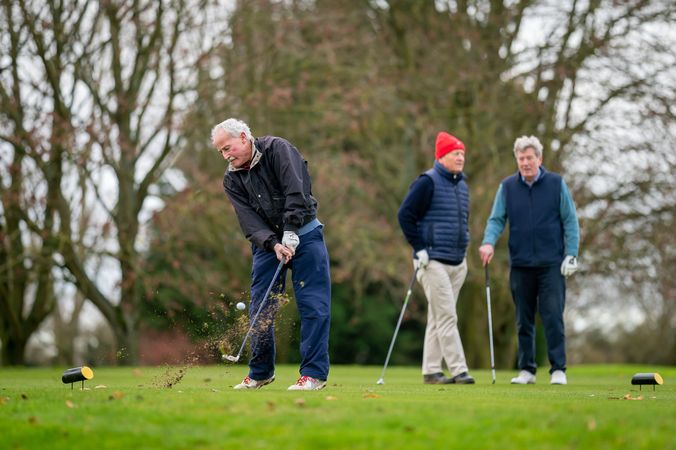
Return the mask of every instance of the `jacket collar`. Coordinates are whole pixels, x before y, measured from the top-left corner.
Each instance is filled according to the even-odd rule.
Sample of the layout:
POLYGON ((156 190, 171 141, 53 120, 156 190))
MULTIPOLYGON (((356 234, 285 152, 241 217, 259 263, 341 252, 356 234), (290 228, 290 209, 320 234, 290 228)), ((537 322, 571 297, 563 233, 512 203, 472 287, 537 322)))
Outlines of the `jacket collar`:
POLYGON ((457 173, 453 173, 446 169, 437 159, 434 164, 434 169, 444 177, 454 182, 458 182, 464 178, 464 172, 457 173))
POLYGON ((243 170, 251 170, 260 160, 262 156, 262 152, 258 148, 255 141, 252 144, 252 157, 250 162, 248 166, 237 168, 233 167, 230 163, 228 166, 228 172, 233 172, 243 170))
POLYGON ((538 182, 538 181, 542 179, 547 172, 545 168, 541 165, 538 170, 538 172, 534 180, 530 183, 525 180, 521 174, 517 170, 517 174, 520 180, 520 181, 529 186, 531 186, 538 182))

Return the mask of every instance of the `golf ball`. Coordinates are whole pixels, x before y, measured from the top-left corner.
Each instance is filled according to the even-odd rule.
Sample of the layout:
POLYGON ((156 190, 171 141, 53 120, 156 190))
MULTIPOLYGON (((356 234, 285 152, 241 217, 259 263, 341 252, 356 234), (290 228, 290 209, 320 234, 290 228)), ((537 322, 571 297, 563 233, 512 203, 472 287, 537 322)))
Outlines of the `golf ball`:
POLYGON ((246 307, 244 303, 243 302, 239 302, 236 304, 236 308, 239 310, 244 310, 246 307))

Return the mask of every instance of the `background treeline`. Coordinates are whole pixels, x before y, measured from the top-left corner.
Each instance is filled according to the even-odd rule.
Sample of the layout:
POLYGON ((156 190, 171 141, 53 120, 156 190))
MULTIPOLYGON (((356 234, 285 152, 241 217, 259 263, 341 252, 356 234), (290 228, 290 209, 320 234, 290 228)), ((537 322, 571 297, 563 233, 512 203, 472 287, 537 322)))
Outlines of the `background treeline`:
MULTIPOLYGON (((212 125, 232 115, 248 121, 255 135, 281 135, 296 145, 308 160, 331 258, 333 281, 331 355, 333 363, 382 363, 412 270, 411 253, 396 223, 396 211, 413 179, 432 164, 434 137, 443 129, 464 140, 471 197, 469 272, 459 304, 461 334, 471 368, 489 365, 483 276, 476 253, 499 181, 516 170, 510 146, 518 135, 537 134, 545 146, 545 167, 563 173, 576 200, 582 228, 582 272, 569 280, 567 316, 571 360, 676 363, 676 289, 674 285, 674 91, 674 4, 667 1, 339 1, 118 1, 1 2, 0 129, 0 337, 3 365, 37 361, 25 352, 29 340, 50 342, 57 350, 41 360, 137 363, 165 351, 212 362, 237 326, 233 303, 247 296, 251 255, 221 185, 224 163, 209 144, 212 125)), ((507 283, 507 252, 504 237, 491 268, 496 359, 499 367, 512 367, 515 351, 513 309, 507 283)), ((418 363, 426 312, 424 295, 417 288, 391 362, 418 363)), ((297 324, 294 306, 283 308, 278 325, 280 361, 297 361, 297 324)))

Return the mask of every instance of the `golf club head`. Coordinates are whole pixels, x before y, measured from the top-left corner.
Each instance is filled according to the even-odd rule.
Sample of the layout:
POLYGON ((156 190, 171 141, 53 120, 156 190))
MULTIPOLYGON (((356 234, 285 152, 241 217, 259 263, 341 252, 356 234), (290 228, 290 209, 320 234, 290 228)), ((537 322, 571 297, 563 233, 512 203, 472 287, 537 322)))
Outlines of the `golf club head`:
POLYGON ((381 377, 377 382, 377 385, 384 385, 384 381, 381 377))
POLYGON ((225 355, 223 355, 223 358, 227 360, 232 362, 236 362, 239 360, 239 356, 225 355))

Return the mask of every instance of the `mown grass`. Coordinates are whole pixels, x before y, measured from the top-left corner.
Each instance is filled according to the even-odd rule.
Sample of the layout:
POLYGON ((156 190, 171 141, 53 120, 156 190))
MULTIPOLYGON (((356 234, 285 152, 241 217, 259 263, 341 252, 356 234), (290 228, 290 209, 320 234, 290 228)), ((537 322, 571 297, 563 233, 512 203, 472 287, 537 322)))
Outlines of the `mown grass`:
POLYGON ((258 391, 234 391, 230 388, 246 374, 246 365, 189 367, 182 379, 171 388, 165 387, 180 376, 179 368, 94 368, 95 378, 82 390, 61 384, 62 369, 0 369, 0 449, 104 449, 108 448, 217 449, 317 449, 332 448, 391 449, 406 448, 521 449, 525 448, 662 449, 676 448, 676 367, 602 366, 581 366, 569 368, 569 386, 549 386, 546 372, 539 373, 537 385, 519 386, 508 384, 515 372, 498 372, 496 385, 491 385, 489 371, 472 371, 478 383, 472 386, 423 386, 418 367, 393 367, 388 370, 383 387, 376 385, 381 367, 333 366, 328 386, 323 391, 302 393, 285 391, 297 378, 297 366, 279 366, 276 382, 258 391), (664 386, 639 388, 630 384, 632 374, 639 372, 659 372, 664 378, 664 386))

